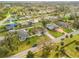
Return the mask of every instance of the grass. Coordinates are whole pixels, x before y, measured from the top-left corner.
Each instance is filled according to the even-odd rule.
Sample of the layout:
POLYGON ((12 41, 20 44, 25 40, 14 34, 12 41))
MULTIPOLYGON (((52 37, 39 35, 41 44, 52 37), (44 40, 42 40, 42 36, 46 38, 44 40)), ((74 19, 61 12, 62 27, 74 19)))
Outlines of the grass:
MULTIPOLYGON (((75 42, 71 44, 65 47, 64 46, 65 51, 67 54, 68 55, 72 58, 79 58, 79 52, 75 50, 77 49, 75 49, 76 45, 75 42)), ((76 35, 71 38, 66 38, 64 41, 65 44, 67 44, 75 40, 79 40, 79 35, 76 35)), ((52 48, 52 52, 51 50, 49 57, 48 55, 48 58, 59 58, 56 56, 55 55, 57 51, 54 51, 52 48)), ((40 57, 42 53, 42 51, 39 51, 35 53, 36 57, 35 55, 36 58, 40 58, 40 57)), ((67 58, 69 58, 65 55, 62 57, 67 58)), ((61 43, 56 43, 59 45, 61 43)))
POLYGON ((0 14, 0 21, 6 18, 6 14, 0 14))
POLYGON ((68 33, 72 32, 72 29, 64 28, 63 29, 64 31, 68 33))
POLYGON ((8 32, 5 30, 5 26, 0 26, 0 31, 1 29, 0 34, 0 35, 4 35, 8 32))
POLYGON ((57 38, 58 37, 62 36, 63 34, 59 32, 57 32, 53 30, 52 31, 50 30, 47 31, 53 36, 57 38))
MULTIPOLYGON (((25 41, 20 43, 18 50, 14 50, 13 52, 11 51, 10 50, 7 56, 13 55, 27 49, 32 48, 33 44, 41 44, 42 41, 42 43, 48 40, 50 39, 46 36, 45 35, 38 37, 39 36, 35 36, 30 38, 25 41)), ((5 57, 5 56, 4 55, 4 57, 5 57)))
MULTIPOLYGON (((79 56, 79 52, 75 50, 77 49, 75 49, 76 45, 75 42, 69 45, 70 46, 65 47, 67 54, 73 58, 78 58, 79 56)), ((71 38, 66 38, 64 41, 66 44, 74 40, 79 40, 79 35, 76 35, 71 38)))
POLYGON ((31 45, 41 43, 41 41, 44 42, 42 41, 46 42, 45 41, 50 39, 46 36, 45 35, 38 37, 39 36, 32 37, 27 40, 31 42, 30 43, 31 45))

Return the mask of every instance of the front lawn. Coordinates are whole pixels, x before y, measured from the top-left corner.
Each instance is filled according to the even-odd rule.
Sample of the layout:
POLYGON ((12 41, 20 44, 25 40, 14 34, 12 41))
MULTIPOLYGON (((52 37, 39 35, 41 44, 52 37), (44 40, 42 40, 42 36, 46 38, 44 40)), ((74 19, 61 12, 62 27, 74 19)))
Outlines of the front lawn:
MULTIPOLYGON (((75 42, 65 47, 66 52, 70 57, 75 58, 79 58, 79 54, 78 50, 77 52, 75 48, 77 45, 75 43, 75 42)), ((79 40, 79 35, 76 35, 71 38, 66 38, 64 41, 66 44, 73 41, 74 40, 79 40)))
POLYGON ((31 45, 36 44, 38 44, 44 41, 44 43, 47 39, 48 40, 50 39, 46 36, 45 35, 38 37, 39 36, 32 37, 27 40, 27 42, 28 40, 31 45))
POLYGON ((47 31, 53 36, 57 38, 58 37, 62 36, 64 34, 53 30, 52 31, 50 30, 47 31))
POLYGON ((72 29, 64 28, 63 29, 64 31, 68 33, 72 32, 72 29))

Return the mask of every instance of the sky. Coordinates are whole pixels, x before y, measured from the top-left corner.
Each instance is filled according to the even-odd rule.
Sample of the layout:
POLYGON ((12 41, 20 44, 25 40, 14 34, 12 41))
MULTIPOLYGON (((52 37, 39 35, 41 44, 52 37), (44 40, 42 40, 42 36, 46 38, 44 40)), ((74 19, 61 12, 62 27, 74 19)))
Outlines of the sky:
POLYGON ((79 0, 0 0, 1 1, 79 1, 79 0))

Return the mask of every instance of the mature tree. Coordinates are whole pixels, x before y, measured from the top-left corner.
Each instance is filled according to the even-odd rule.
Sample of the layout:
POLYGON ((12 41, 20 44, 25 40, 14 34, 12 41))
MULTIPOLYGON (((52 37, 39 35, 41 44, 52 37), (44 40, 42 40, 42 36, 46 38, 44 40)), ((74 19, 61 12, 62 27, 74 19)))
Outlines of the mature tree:
POLYGON ((28 53, 26 57, 29 58, 34 58, 34 53, 30 51, 28 51, 28 53))
POLYGON ((41 57, 46 58, 50 55, 50 51, 52 50, 52 45, 50 44, 46 45, 45 43, 42 50, 42 54, 41 57))
POLYGON ((79 45, 79 41, 77 39, 75 42, 76 45, 79 45))
POLYGON ((78 46, 74 48, 77 49, 75 50, 79 51, 79 46, 78 46))
POLYGON ((70 36, 66 35, 65 37, 68 38, 70 36))
POLYGON ((5 43, 6 47, 8 47, 11 51, 18 50, 18 45, 20 44, 20 40, 19 42, 18 38, 16 34, 15 35, 13 34, 7 33, 5 40, 6 42, 5 43))
POLYGON ((73 26, 77 29, 79 29, 79 20, 77 19, 75 20, 74 21, 73 26))
POLYGON ((77 29, 79 29, 79 20, 77 19, 79 19, 77 15, 77 13, 75 13, 74 16, 75 16, 74 19, 73 27, 77 29))
POLYGON ((7 47, 3 46, 4 47, 0 47, 0 57, 4 57, 5 56, 9 53, 9 49, 7 47))
POLYGON ((73 36, 73 34, 70 34, 70 38, 74 37, 73 36))

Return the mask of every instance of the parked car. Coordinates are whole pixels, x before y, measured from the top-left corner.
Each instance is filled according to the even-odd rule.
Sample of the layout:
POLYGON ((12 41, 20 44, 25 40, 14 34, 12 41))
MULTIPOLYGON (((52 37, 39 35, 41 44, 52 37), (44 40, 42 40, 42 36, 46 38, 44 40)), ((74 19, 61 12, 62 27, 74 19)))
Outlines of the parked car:
POLYGON ((32 47, 36 47, 37 45, 38 44, 33 44, 32 47))

